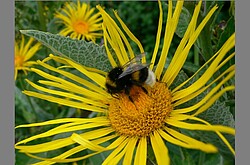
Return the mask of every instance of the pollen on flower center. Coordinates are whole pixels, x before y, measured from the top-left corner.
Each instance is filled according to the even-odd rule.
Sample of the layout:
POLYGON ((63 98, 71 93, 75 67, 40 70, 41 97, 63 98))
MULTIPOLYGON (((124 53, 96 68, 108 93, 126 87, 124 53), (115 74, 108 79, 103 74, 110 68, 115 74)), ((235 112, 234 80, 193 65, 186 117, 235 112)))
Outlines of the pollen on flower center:
POLYGON ((15 56, 14 63, 15 61, 15 66, 18 67, 22 66, 24 61, 24 57, 19 55, 17 56, 15 56))
POLYGON ((88 23, 82 21, 78 21, 74 23, 73 26, 73 27, 77 33, 84 34, 88 34, 89 30, 89 26, 88 23))
POLYGON ((167 87, 165 83, 157 82, 153 88, 148 87, 147 90, 149 92, 145 93, 140 87, 135 86, 130 90, 130 95, 133 101, 132 103, 125 93, 120 94, 119 99, 113 99, 110 104, 108 118, 110 119, 112 127, 120 134, 124 135, 133 136, 147 136, 153 131, 163 126, 165 119, 169 115, 173 108, 171 101, 172 99, 171 94, 167 87))

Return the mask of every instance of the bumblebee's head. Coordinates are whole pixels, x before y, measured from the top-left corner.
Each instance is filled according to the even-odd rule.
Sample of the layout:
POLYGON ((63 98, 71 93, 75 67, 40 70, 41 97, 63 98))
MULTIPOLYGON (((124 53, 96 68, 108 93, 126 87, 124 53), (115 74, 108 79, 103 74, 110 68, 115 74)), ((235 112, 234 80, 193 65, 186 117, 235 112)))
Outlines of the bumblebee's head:
POLYGON ((120 67, 116 67, 112 69, 108 74, 108 78, 112 81, 116 81, 121 73, 123 72, 123 69, 120 67))
POLYGON ((121 84, 117 82, 119 81, 117 81, 119 76, 123 71, 122 67, 116 67, 110 71, 107 76, 106 81, 106 86, 108 93, 114 94, 117 93, 121 92, 123 88, 123 86, 119 85, 121 84))

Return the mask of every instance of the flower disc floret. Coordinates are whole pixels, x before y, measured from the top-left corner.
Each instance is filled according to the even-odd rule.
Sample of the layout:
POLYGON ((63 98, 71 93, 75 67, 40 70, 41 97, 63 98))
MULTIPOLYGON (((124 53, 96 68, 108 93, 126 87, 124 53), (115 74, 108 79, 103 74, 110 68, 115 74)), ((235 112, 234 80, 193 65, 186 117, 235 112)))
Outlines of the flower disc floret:
POLYGON ((135 86, 131 89, 130 95, 131 99, 132 97, 133 103, 125 93, 121 94, 119 99, 113 99, 110 104, 108 118, 110 119, 112 127, 119 133, 123 135, 134 136, 147 136, 153 131, 163 126, 165 120, 173 109, 171 102, 172 98, 171 94, 167 87, 165 83, 157 82, 153 88, 147 87, 147 92, 143 91, 141 87, 135 86))

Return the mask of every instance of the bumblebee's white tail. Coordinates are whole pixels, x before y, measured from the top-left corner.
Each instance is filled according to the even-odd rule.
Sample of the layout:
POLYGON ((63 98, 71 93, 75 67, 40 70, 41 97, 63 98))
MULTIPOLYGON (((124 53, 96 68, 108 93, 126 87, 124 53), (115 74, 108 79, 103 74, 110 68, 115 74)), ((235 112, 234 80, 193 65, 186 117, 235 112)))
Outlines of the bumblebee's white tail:
POLYGON ((148 76, 145 82, 145 84, 149 85, 149 86, 153 87, 156 82, 156 78, 154 72, 152 70, 148 69, 148 76))

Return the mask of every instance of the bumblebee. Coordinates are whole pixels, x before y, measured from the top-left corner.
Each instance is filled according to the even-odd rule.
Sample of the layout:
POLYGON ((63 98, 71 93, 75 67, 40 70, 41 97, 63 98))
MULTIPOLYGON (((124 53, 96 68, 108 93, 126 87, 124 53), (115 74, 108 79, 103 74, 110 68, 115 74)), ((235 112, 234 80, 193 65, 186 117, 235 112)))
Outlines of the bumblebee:
POLYGON ((146 93, 146 89, 142 86, 144 85, 148 85, 152 87, 155 84, 156 80, 155 75, 152 70, 151 70, 147 67, 151 64, 145 64, 141 63, 141 59, 145 56, 145 53, 144 53, 137 56, 126 63, 125 65, 116 67, 111 70, 108 74, 106 80, 106 86, 108 93, 110 93, 113 97, 118 95, 120 93, 125 92, 125 94, 129 96, 129 99, 133 102, 130 96, 130 89, 135 85, 141 87, 146 93))

